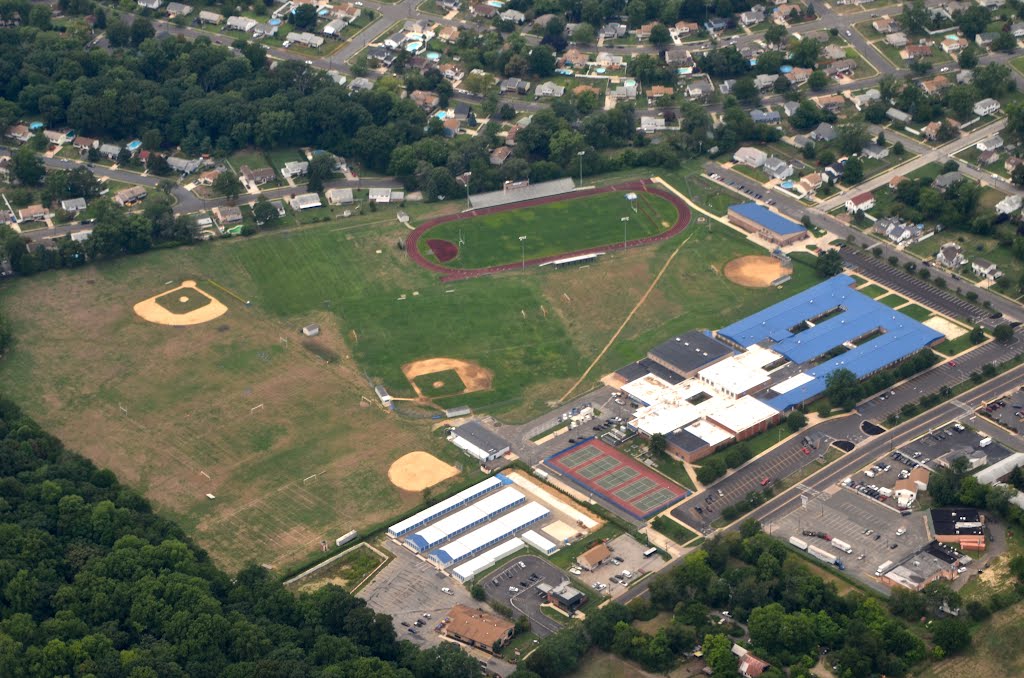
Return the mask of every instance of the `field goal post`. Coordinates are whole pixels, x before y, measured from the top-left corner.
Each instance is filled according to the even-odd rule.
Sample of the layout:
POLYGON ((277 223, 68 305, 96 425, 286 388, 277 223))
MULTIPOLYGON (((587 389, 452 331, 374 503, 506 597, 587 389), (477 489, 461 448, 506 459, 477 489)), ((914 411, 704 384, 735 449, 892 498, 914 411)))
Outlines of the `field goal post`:
POLYGON ((259 411, 263 410, 264 409, 264 405, 265 404, 261 403, 250 409, 250 415, 252 415, 259 411))
POLYGON ((325 472, 318 472, 310 475, 303 479, 303 485, 308 485, 314 483, 318 480, 319 476, 325 472))

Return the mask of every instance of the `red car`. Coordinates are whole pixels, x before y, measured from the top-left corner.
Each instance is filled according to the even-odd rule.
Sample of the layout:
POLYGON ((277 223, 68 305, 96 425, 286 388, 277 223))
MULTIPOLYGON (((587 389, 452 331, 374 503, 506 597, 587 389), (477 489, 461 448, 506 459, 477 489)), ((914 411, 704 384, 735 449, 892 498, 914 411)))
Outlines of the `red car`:
POLYGON ((761 486, 765 486, 770 482, 770 478, 769 477, 765 477, 761 482, 761 486))
POLYGON ((802 451, 805 455, 809 455, 810 454, 810 450, 809 448, 805 446, 806 447, 802 447, 802 451))
POLYGON ((957 365, 956 361, 951 360, 949 361, 948 361, 947 365, 951 367, 956 367, 957 365))

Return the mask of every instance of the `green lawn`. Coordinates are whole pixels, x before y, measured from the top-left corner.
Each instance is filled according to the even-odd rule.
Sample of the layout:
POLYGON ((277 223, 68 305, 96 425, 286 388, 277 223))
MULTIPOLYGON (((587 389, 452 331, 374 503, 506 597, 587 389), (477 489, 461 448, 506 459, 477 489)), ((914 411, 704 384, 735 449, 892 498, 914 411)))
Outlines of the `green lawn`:
POLYGON ((963 335, 953 340, 947 340, 937 345, 934 350, 946 356, 954 356, 968 349, 973 345, 970 340, 969 333, 963 335))
POLYGON ((231 156, 228 161, 233 168, 235 172, 240 174, 242 166, 247 166, 251 169, 255 170, 269 166, 267 159, 263 152, 259 150, 250 148, 238 151, 231 156))
POLYGON ((444 371, 420 376, 413 379, 425 397, 441 397, 460 393, 465 390, 465 386, 458 374, 455 370, 446 370, 444 371), (438 382, 442 386, 435 386, 438 382))
POLYGON ((631 240, 658 234, 676 222, 678 215, 674 206, 659 196, 640 193, 637 212, 633 212, 623 192, 612 192, 564 200, 539 206, 502 212, 446 223, 430 230, 420 242, 420 249, 426 256, 432 256, 426 241, 432 238, 458 243, 461 233, 463 240, 457 258, 445 264, 455 268, 479 268, 517 262, 524 256, 529 259, 621 242, 624 233, 631 240))
POLYGON ((930 310, 916 304, 910 304, 901 308, 900 307, 900 312, 918 321, 923 321, 933 316, 933 314, 930 310))
POLYGON ((877 284, 871 284, 867 286, 859 289, 857 291, 865 295, 876 299, 881 296, 887 294, 886 290, 877 284))
POLYGON ((876 300, 892 308, 908 303, 908 300, 896 294, 890 294, 876 300))
POLYGON ((651 527, 678 544, 684 544, 697 536, 696 534, 676 521, 664 516, 659 516, 652 521, 651 527))

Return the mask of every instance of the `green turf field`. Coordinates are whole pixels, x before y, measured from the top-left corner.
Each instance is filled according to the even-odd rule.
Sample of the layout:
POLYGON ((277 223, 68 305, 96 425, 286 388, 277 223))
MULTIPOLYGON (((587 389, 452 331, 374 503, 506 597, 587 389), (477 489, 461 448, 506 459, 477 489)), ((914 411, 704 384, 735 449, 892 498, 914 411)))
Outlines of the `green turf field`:
POLYGON ((625 197, 626 192, 611 192, 592 196, 565 200, 534 207, 513 210, 446 223, 429 230, 419 242, 421 253, 434 259, 426 243, 429 238, 459 243, 460 231, 464 242, 456 259, 445 263, 452 268, 478 268, 520 262, 524 255, 528 259, 560 254, 587 248, 622 242, 624 230, 628 241, 658 234, 675 223, 678 215, 674 206, 659 196, 639 192, 638 211, 634 213, 625 197), (624 223, 620 220, 627 217, 629 221, 624 223))
POLYGON ((443 371, 419 376, 414 379, 422 394, 427 397, 442 397, 457 394, 465 390, 465 386, 458 374, 456 370, 445 370, 443 371), (436 382, 441 382, 443 386, 434 386, 436 382))

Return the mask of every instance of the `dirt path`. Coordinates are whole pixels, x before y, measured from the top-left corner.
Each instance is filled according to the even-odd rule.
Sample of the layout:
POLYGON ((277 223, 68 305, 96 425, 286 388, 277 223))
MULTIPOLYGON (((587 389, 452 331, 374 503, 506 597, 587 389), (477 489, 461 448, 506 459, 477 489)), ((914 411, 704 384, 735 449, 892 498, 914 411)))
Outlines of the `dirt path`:
POLYGON ((681 249, 692 236, 688 236, 670 255, 650 285, 622 322, 619 327, 581 376, 559 400, 559 402, 564 402, 579 386, 585 379, 610 348, 635 314, 645 302, 681 249))

